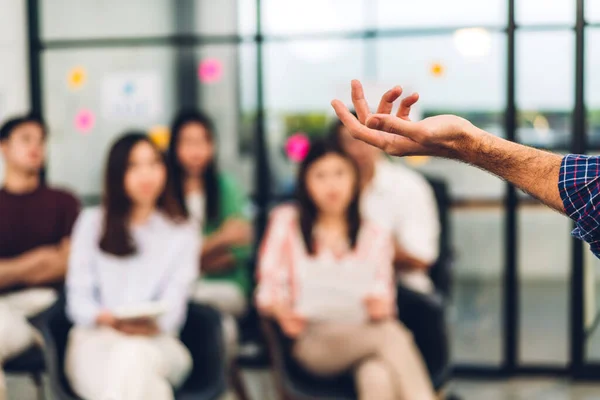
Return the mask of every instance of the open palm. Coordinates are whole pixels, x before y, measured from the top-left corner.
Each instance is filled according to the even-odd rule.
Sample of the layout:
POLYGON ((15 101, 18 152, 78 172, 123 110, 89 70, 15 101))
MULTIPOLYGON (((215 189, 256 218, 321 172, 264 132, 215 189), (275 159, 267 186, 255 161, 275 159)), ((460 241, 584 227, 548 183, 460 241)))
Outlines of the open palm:
POLYGON ((456 146, 460 146, 462 133, 470 123, 462 118, 451 115, 443 115, 430 117, 418 122, 412 122, 409 117, 410 109, 418 100, 419 96, 415 93, 403 99, 395 116, 391 114, 393 103, 402 95, 402 89, 398 86, 387 92, 383 95, 376 114, 371 114, 364 93, 362 85, 355 79, 352 83, 352 99, 358 118, 354 117, 341 101, 335 99, 332 103, 337 115, 353 136, 381 149, 387 153, 396 156, 419 155, 450 156, 456 146))

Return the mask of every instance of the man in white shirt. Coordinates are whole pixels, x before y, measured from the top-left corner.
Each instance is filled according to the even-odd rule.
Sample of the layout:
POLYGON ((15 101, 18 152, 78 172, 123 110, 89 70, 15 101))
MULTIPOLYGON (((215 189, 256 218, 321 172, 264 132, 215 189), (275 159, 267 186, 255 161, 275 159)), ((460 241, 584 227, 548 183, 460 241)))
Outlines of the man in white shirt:
POLYGON ((389 161, 380 150, 352 137, 349 131, 339 122, 332 128, 332 135, 345 150, 355 159, 359 168, 363 193, 361 201, 363 215, 379 225, 388 229, 394 235, 396 251, 394 263, 400 283, 414 290, 426 293, 432 292, 434 288, 428 276, 428 270, 438 258, 440 227, 435 197, 430 184, 418 173, 402 165, 389 161))

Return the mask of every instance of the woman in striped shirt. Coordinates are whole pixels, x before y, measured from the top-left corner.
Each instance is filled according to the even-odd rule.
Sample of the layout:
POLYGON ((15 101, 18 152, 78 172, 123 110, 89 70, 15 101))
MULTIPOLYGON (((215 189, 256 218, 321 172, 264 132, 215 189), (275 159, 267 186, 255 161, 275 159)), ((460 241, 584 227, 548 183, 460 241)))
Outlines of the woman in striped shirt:
POLYGON ((434 393, 421 357, 411 335, 396 318, 393 270, 393 246, 389 232, 359 218, 359 187, 357 167, 348 155, 332 142, 317 142, 312 146, 299 171, 297 204, 280 206, 272 212, 270 224, 261 249, 257 293, 257 304, 262 315, 276 320, 287 336, 294 340, 293 355, 307 370, 319 375, 334 375, 351 369, 355 376, 359 399, 394 400, 434 399, 434 393))

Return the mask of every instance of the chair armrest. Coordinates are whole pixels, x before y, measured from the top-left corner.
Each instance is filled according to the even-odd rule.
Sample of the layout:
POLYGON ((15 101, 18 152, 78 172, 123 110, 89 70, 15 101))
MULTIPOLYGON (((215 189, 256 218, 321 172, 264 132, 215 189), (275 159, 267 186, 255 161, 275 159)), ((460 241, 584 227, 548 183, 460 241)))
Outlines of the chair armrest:
POLYGON ((35 323, 42 335, 44 342, 43 352, 50 385, 53 396, 56 400, 82 400, 72 392, 63 370, 65 349, 69 331, 72 326, 65 313, 65 299, 62 295, 54 304, 35 318, 35 323), (57 341, 65 341, 61 344, 57 341))
POLYGON ((284 364, 284 356, 285 348, 277 323, 274 319, 267 317, 260 317, 260 323, 264 336, 271 361, 275 368, 281 368, 284 364))
POLYGON ((397 302, 400 314, 405 310, 417 307, 422 311, 434 313, 443 313, 445 309, 445 304, 443 296, 436 292, 428 294, 415 291, 400 284, 397 289, 397 302))

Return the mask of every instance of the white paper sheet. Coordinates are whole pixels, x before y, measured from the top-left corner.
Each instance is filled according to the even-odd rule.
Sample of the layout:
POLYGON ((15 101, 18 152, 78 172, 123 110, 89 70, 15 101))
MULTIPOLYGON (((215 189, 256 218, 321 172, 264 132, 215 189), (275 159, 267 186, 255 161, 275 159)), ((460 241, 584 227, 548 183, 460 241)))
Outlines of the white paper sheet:
POLYGON ((312 321, 359 322, 364 322, 368 317, 364 301, 375 282, 374 269, 370 266, 364 266, 348 263, 333 266, 320 263, 302 267, 302 273, 299 277, 299 292, 296 300, 295 311, 312 321))

